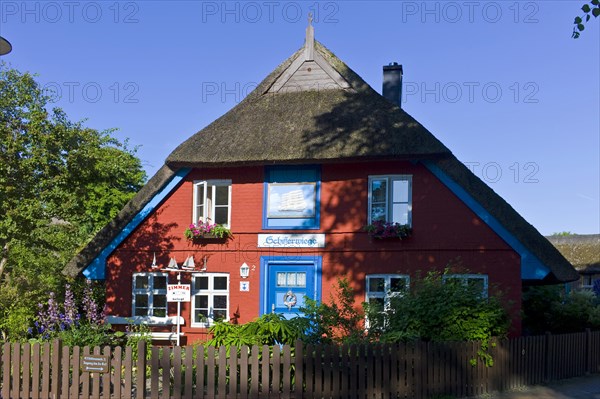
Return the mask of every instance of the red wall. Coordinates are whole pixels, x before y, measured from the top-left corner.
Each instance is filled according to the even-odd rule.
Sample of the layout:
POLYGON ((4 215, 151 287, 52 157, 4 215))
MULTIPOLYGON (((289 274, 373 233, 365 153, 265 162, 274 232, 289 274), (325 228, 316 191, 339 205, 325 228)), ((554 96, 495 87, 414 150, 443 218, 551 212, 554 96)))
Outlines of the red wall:
MULTIPOLYGON (((154 252, 160 265, 165 266, 172 256, 181 264, 189 255, 194 255, 197 266, 207 256, 207 272, 230 272, 230 317, 235 312, 239 314, 238 322, 243 323, 259 316, 260 274, 260 257, 265 255, 316 254, 322 256, 322 299, 328 299, 338 277, 345 277, 352 281, 357 294, 357 305, 364 301, 365 275, 372 273, 400 273, 415 276, 419 271, 442 270, 450 263, 459 259, 465 271, 487 274, 491 291, 502 290, 505 300, 512 302, 513 335, 520 335, 521 327, 519 315, 521 298, 520 257, 498 236, 422 165, 405 162, 373 162, 367 163, 321 165, 321 229, 305 231, 326 233, 326 247, 321 249, 273 249, 257 248, 257 233, 301 233, 301 230, 262 230, 264 167, 252 167, 193 170, 176 190, 169 195, 151 216, 138 227, 109 257, 106 273, 108 310, 110 315, 131 316, 132 273, 139 271, 149 271, 154 252), (367 176, 381 174, 411 174, 413 178, 413 236, 405 241, 372 241, 361 229, 367 222, 367 176), (232 179, 231 228, 235 239, 219 244, 196 245, 186 240, 182 234, 192 220, 192 181, 205 179, 232 179), (250 292, 239 292, 239 268, 244 261, 250 266, 250 292)), ((189 342, 205 337, 206 330, 189 327, 191 303, 182 303, 182 312, 187 324, 181 328, 189 342)), ((176 315, 176 304, 170 304, 169 315, 176 315)), ((176 283, 176 276, 172 273, 168 283, 176 283)))

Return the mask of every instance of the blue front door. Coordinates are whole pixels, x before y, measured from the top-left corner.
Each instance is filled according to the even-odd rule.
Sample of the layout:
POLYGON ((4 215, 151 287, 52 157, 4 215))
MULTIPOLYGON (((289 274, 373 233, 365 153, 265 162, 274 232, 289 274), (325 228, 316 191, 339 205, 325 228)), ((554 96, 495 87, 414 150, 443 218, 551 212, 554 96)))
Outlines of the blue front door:
POLYGON ((295 259, 294 261, 278 260, 274 258, 268 258, 262 262, 265 280, 261 313, 275 313, 282 314, 289 319, 301 314, 299 308, 303 306, 305 296, 312 299, 320 299, 320 261, 316 261, 314 257, 310 257, 309 260, 304 261, 295 259))

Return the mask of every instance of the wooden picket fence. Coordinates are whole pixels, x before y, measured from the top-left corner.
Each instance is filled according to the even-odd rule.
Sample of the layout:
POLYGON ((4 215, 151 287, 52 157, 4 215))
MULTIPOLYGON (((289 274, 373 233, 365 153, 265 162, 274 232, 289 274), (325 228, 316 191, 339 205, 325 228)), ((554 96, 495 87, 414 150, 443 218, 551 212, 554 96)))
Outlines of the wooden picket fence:
POLYGON ((137 349, 140 356, 135 357, 131 347, 70 348, 58 342, 39 344, 5 344, 1 346, 0 381, 0 395, 1 399, 34 398, 224 398, 353 398, 360 399, 427 398, 438 395, 471 396, 600 372, 600 331, 586 333, 525 337, 497 342, 490 350, 494 360, 493 367, 486 367, 477 356, 479 345, 472 343, 430 343, 324 346, 303 345, 299 341, 295 347, 207 347, 152 347, 147 351, 142 342, 137 349))

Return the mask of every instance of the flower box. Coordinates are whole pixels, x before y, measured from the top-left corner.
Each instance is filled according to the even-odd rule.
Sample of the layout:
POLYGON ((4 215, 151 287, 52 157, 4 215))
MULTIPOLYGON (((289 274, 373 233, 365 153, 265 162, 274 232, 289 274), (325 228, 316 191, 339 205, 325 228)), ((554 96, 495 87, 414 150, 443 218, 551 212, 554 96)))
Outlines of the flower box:
POLYGON ((401 240, 409 238, 412 234, 412 228, 408 225, 397 223, 388 222, 382 221, 376 221, 366 226, 362 229, 367 232, 370 237, 377 239, 392 239, 401 240))
POLYGON ((199 222, 197 223, 193 223, 185 230, 184 235, 188 240, 224 240, 228 239, 233 238, 231 231, 223 225, 217 224, 212 224, 208 222, 199 222))

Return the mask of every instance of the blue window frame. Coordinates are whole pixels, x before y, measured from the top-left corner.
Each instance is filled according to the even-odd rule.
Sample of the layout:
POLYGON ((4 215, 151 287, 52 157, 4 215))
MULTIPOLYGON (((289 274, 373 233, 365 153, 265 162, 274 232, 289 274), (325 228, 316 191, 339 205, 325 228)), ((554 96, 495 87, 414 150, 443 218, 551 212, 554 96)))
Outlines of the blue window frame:
POLYGON ((263 215, 263 229, 320 229, 320 167, 316 165, 292 166, 266 166, 265 173, 263 215))

